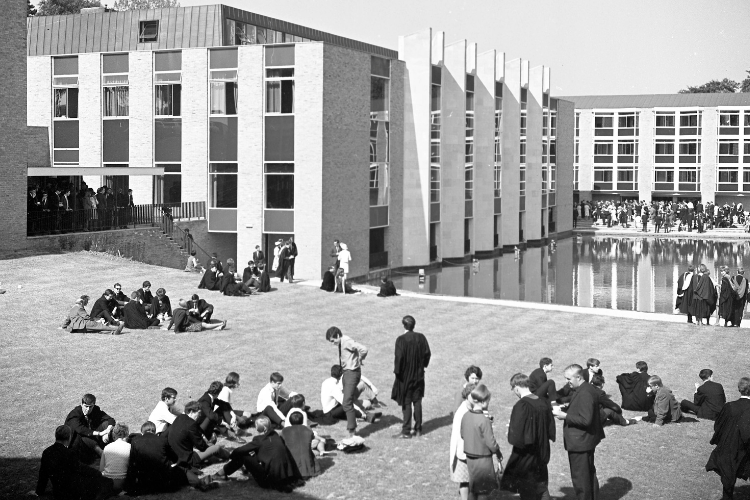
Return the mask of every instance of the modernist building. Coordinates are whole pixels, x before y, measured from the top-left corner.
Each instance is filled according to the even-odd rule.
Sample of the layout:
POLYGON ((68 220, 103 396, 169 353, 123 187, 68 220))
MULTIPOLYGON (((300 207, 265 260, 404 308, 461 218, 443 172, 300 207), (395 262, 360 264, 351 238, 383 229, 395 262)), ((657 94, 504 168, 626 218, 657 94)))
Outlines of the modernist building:
POLYGON ((91 186, 110 185, 133 188, 136 203, 206 202, 208 231, 231 242, 238 263, 247 261, 258 243, 270 254, 275 240, 293 235, 300 251, 295 273, 300 277, 317 278, 331 261, 329 253, 335 238, 347 243, 353 255, 351 274, 360 277, 377 268, 419 267, 497 253, 521 244, 539 245, 552 235, 563 236, 571 230, 573 174, 573 104, 550 97, 550 70, 521 60, 507 61, 495 50, 479 54, 476 45, 465 41, 444 45, 444 34, 429 30, 399 39, 399 52, 220 5, 30 18, 28 22, 28 125, 50 128, 50 166, 29 167, 29 176, 70 176, 91 186))
POLYGON ((696 94, 565 97, 575 103, 575 191, 578 198, 598 200, 606 199, 675 200, 681 198, 701 199, 719 204, 750 201, 750 94, 744 93, 696 94))

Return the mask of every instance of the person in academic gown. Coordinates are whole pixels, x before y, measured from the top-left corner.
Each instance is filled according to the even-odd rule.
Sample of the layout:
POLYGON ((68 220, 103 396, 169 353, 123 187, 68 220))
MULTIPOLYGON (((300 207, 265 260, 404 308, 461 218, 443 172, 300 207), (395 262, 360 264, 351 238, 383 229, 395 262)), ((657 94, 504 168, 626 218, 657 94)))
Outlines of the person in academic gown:
POLYGON ((653 408, 654 394, 646 391, 648 387, 649 376, 647 363, 641 360, 635 364, 638 371, 630 373, 624 373, 617 376, 616 379, 622 398, 622 403, 621 408, 626 410, 646 412, 653 408))
POLYGON ((690 311, 690 307, 693 295, 692 278, 694 275, 694 266, 691 264, 686 272, 679 276, 677 290, 677 298, 675 308, 679 309, 681 314, 687 314, 687 323, 692 323, 692 315, 690 311))
POLYGON ((261 264, 259 267, 260 273, 261 271, 260 278, 260 286, 258 289, 259 292, 270 292, 271 290, 270 282, 270 278, 267 270, 265 265, 261 264))
POLYGON ((693 315, 698 319, 698 324, 702 324, 704 317, 708 325, 712 314, 715 309, 716 301, 716 292, 705 265, 701 263, 699 277, 693 283, 694 292, 693 293, 692 310, 693 315))
POLYGON ((377 296, 382 297, 398 296, 396 288, 392 281, 382 277, 381 282, 380 290, 377 296))
POLYGON ((288 242, 281 247, 279 254, 279 265, 278 270, 277 277, 279 277, 281 282, 283 282, 285 277, 290 278, 287 276, 289 269, 289 263, 291 255, 291 250, 288 242))
MULTIPOLYGON (((721 285, 719 299, 719 317, 725 319, 725 327, 729 326, 729 322, 731 322, 733 306, 734 304, 734 292, 731 285, 731 280, 727 266, 722 266, 720 271, 721 275, 721 285)), ((718 319, 717 321, 717 327, 718 325, 718 319)))
POLYGON ((548 470, 547 465, 550 459, 550 441, 556 440, 556 428, 550 404, 545 398, 540 398, 531 392, 529 379, 526 375, 519 373, 512 377, 510 382, 512 390, 520 400, 513 406, 508 429, 508 441, 513 447, 512 453, 508 461, 500 485, 501 489, 520 493, 521 500, 531 500, 540 498, 548 489, 548 470))
POLYGON ((733 301, 732 314, 731 318, 732 326, 740 327, 747 301, 747 295, 748 281, 744 276, 744 269, 740 267, 737 271, 737 275, 733 278, 737 286, 737 291, 733 301))
POLYGON ((221 277, 224 275, 218 269, 215 261, 211 261, 209 265, 209 270, 204 273, 198 286, 198 288, 218 291, 221 287, 221 277))
POLYGON ((322 282, 320 289, 329 292, 334 292, 336 285, 334 273, 336 268, 332 265, 324 274, 322 282))
POLYGON ((320 468, 313 454, 312 447, 312 442, 314 438, 314 432, 307 426, 302 424, 303 420, 303 414, 298 412, 288 414, 291 425, 285 427, 282 431, 281 435, 287 448, 294 459, 300 476, 304 479, 319 475, 320 473, 320 468))
POLYGON ((422 431, 422 400, 425 390, 425 370, 428 366, 431 358, 431 353, 427 339, 422 333, 413 332, 417 321, 411 316, 407 315, 401 320, 406 332, 398 337, 395 344, 394 372, 395 378, 392 390, 391 398, 401 406, 403 414, 403 423, 400 437, 411 438, 411 430, 412 408, 413 406, 414 426, 415 435, 420 436, 422 431))
POLYGON ((750 431, 750 378, 742 377, 738 384, 738 389, 741 395, 740 399, 725 404, 714 423, 714 434, 709 444, 717 446, 712 452, 705 467, 707 471, 715 471, 721 478, 723 493, 722 500, 729 500, 733 498, 734 486, 737 478, 748 480, 750 476, 750 431))
POLYGON ((153 327, 158 327, 160 323, 159 319, 155 317, 151 319, 148 318, 146 311, 136 291, 131 294, 132 299, 123 307, 123 318, 126 327, 132 329, 147 329, 153 327))

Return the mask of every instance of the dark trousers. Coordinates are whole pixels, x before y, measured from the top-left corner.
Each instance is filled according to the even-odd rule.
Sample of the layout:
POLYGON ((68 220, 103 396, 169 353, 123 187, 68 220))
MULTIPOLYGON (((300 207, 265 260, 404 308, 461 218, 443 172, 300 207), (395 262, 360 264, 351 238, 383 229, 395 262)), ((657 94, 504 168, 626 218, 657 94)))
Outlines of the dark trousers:
POLYGON ((214 431, 220 422, 215 422, 208 418, 204 418, 204 419, 199 425, 200 428, 204 436, 209 440, 212 436, 214 431))
POLYGON ((642 218, 642 230, 643 232, 647 232, 647 229, 648 219, 646 219, 642 218))
MULTIPOLYGON (((271 406, 267 406, 260 414, 255 416, 263 415, 269 418, 269 419, 275 426, 280 427, 282 423, 282 420, 276 412, 271 406)), ((289 401, 282 402, 278 406, 279 410, 282 414, 287 415, 292 407, 289 401)))
POLYGON ((620 414, 609 408, 600 408, 600 419, 603 425, 610 420, 613 424, 624 426, 628 425, 628 420, 626 419, 620 414))
POLYGON ((247 444, 233 450, 230 455, 230 461, 224 465, 224 471, 227 477, 229 476, 241 468, 244 464, 244 459, 250 455, 251 451, 250 447, 254 446, 252 442, 247 444))
POLYGON ((289 260, 288 277, 289 280, 292 281, 294 275, 294 271, 296 258, 294 258, 289 260))
POLYGON ((683 413, 684 412, 689 412, 693 413, 697 415, 700 408, 700 406, 688 400, 682 400, 680 403, 680 407, 683 413))
POLYGON ((548 380, 533 392, 536 396, 545 398, 552 402, 556 401, 557 397, 557 392, 554 380, 548 380))
POLYGON ((532 481, 519 481, 517 485, 518 491, 520 495, 520 500, 550 500, 551 498, 548 489, 548 481, 542 481, 538 482, 532 481))
POLYGON ((596 500, 599 495, 599 486, 594 459, 595 450, 580 452, 574 452, 568 451, 569 462, 571 474, 571 478, 576 496, 577 500, 596 500))
POLYGON ((729 478, 721 476, 722 487, 723 493, 722 500, 733 500, 733 495, 736 479, 737 478, 729 478))
POLYGON ((337 404, 334 408, 327 413, 324 414, 324 421, 328 423, 332 423, 336 420, 347 420, 347 415, 342 406, 337 404))
POLYGON ((357 385, 359 384, 361 377, 361 371, 359 370, 344 370, 342 378, 343 390, 343 397, 342 406, 347 415, 347 430, 354 431, 357 426, 356 418, 357 414, 354 405, 357 393, 357 385))
POLYGON ((418 399, 412 400, 407 399, 402 406, 403 420, 402 433, 409 434, 411 429, 412 407, 413 405, 414 430, 421 432, 422 428, 422 397, 418 399))
MULTIPOLYGON (((101 436, 95 436, 87 437, 76 433, 74 438, 70 446, 71 449, 77 453, 81 462, 86 463, 90 463, 100 456, 105 445, 101 436)), ((105 430, 109 425, 105 422, 93 430, 99 432, 105 430)))

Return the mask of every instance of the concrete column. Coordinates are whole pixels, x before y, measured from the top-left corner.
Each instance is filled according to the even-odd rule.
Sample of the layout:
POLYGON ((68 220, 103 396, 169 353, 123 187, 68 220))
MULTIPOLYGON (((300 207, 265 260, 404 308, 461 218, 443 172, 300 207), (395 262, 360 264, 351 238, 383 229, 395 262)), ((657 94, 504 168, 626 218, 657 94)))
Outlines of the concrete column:
MULTIPOLYGON (((539 245, 544 236, 541 229, 542 223, 542 170, 543 166, 542 161, 543 89, 544 69, 543 65, 529 69, 529 82, 527 96, 527 133, 526 162, 526 209, 525 238, 530 245, 539 245)), ((545 228, 547 224, 545 216, 545 228)))
POLYGON ((553 257, 555 265, 555 298, 557 304, 570 305, 574 305, 573 298, 573 289, 574 285, 573 280, 573 254, 577 252, 577 243, 576 238, 569 238, 563 241, 559 241, 553 257))
POLYGON ((462 259, 464 254, 465 184, 465 118, 466 50, 467 44, 466 40, 461 40, 445 47, 445 64, 442 75, 442 139, 441 162, 442 187, 441 200, 441 230, 442 258, 447 259, 462 259))
POLYGON ((519 241, 519 193, 520 173, 519 169, 520 119, 521 63, 520 58, 506 62, 503 89, 503 142, 502 195, 502 232, 500 238, 504 249, 512 249, 519 241))
POLYGON ((593 152, 594 122, 592 110, 585 109, 579 111, 579 136, 576 138, 579 139, 579 191, 582 195, 582 199, 591 199, 590 193, 593 191, 593 181, 594 177, 593 168, 593 152), (583 198, 583 192, 589 193, 589 198, 583 198))
POLYGON ((655 116, 653 110, 645 110, 640 112, 639 125, 639 134, 638 138, 639 146, 639 163, 638 167, 639 175, 639 198, 642 200, 651 201, 654 179, 654 126, 655 116))
MULTIPOLYGON (((715 202, 716 187, 717 179, 717 169, 718 139, 716 132, 718 125, 718 118, 717 107, 704 109, 702 115, 701 154, 700 175, 700 194, 704 204, 709 201, 715 202)), ((742 180, 742 168, 738 163, 739 171, 739 180, 742 180)))
POLYGON ((557 120, 556 145, 557 149, 556 172, 556 225, 557 237, 565 237, 570 235, 572 230, 572 224, 574 173, 573 161, 574 163, 575 124, 574 104, 569 101, 557 100, 557 120))
MULTIPOLYGON (((153 127, 154 111, 152 58, 154 54, 150 51, 138 51, 129 53, 129 81, 130 87, 129 96, 129 168, 153 167, 153 127)), ((131 175, 128 184, 133 191, 134 203, 139 204, 147 204, 153 201, 153 176, 131 175)))
POLYGON ((256 245, 263 247, 263 160, 263 124, 264 80, 263 45, 238 46, 238 89, 239 93, 238 106, 238 182, 237 231, 237 264, 239 269, 243 269, 252 256, 256 245))
POLYGON ((399 38, 399 59, 405 62, 405 68, 403 80, 403 159, 402 188, 403 210, 402 243, 402 266, 422 266, 429 263, 429 218, 430 186, 430 122, 431 62, 432 30, 428 29, 421 32, 399 38))
MULTIPOLYGON (((208 142, 208 87, 207 48, 195 48, 182 50, 182 100, 181 104, 182 122, 182 201, 186 202, 203 201, 207 202, 208 142)), ((243 106, 242 89, 240 88, 239 106, 243 106)))
POLYGON ((477 74, 475 80, 475 124, 474 139, 475 143, 474 154, 474 223, 472 239, 473 250, 476 255, 491 254, 494 249, 494 127, 496 66, 496 52, 492 50, 481 54, 477 58, 477 74))
MULTIPOLYGON (((394 268, 403 266, 404 213, 404 136, 404 99, 405 65, 402 61, 392 60, 390 69, 391 73, 390 86, 390 113, 389 117, 390 125, 390 163, 389 167, 390 185, 389 226, 386 230, 386 250, 388 251, 389 267, 394 268)), ((324 243, 324 259, 329 254, 324 243)))
MULTIPOLYGON (((42 102, 52 102, 52 58, 48 56, 26 57, 26 73, 27 85, 26 96, 27 102, 35 103, 42 102)), ((50 129, 52 120, 52 106, 37 105, 27 107, 27 126, 42 126, 50 129)), ((79 57, 79 73, 81 70, 81 62, 79 57)), ((79 108, 84 103, 80 102, 79 108)), ((50 135, 50 145, 52 138, 50 135)))
MULTIPOLYGON (((78 55, 79 82, 79 166, 86 168, 102 166, 102 99, 101 55, 97 53, 88 53, 78 55)), ((101 185, 101 178, 89 179, 97 182, 91 183, 85 179, 89 187, 95 189, 101 185)))

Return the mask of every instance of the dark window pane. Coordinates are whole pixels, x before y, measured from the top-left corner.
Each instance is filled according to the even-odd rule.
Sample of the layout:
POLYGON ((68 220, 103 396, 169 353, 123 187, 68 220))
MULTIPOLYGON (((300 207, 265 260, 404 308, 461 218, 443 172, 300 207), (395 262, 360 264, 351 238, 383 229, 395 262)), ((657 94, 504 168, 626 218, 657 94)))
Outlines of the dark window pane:
POLYGON ((155 139, 154 158, 156 162, 181 161, 181 119, 177 118, 169 119, 155 119, 155 139))
POLYGON ((217 50, 210 50, 210 69, 225 68, 238 68, 238 54, 237 49, 223 49, 217 50))
POLYGON ((54 163, 79 163, 79 150, 54 150, 54 163))
POLYGON ((79 122, 77 121, 53 121, 54 133, 54 148, 79 148, 79 122))
POLYGON ((275 78, 294 77, 294 68, 280 68, 278 69, 267 69, 266 74, 267 78, 275 78))
POLYGON ((78 56, 72 57, 57 57, 53 58, 53 73, 55 76, 62 75, 74 75, 78 74, 78 56))
POLYGON ((237 208, 237 182, 238 176, 235 174, 210 174, 210 206, 213 208, 237 208))
POLYGON ((238 173, 238 167, 237 163, 212 163, 209 167, 209 173, 238 173))
POLYGON ((474 90, 474 76, 472 75, 467 75, 466 78, 466 91, 473 92, 474 90))
POLYGON ((377 228, 373 229, 370 229, 370 254, 379 253, 385 251, 385 228, 377 228))
POLYGON ((181 171, 181 165, 176 165, 168 164, 166 165, 155 165, 158 167, 163 167, 166 174, 166 172, 173 173, 180 173, 181 171))
POLYGON ((156 52, 154 57, 155 57, 154 63, 155 67, 155 71, 166 71, 181 70, 182 55, 182 51, 172 51, 170 52, 156 52))
POLYGON ((390 77, 390 60, 378 57, 372 56, 371 59, 371 74, 386 77, 390 77))
POLYGON ((129 64, 128 53, 123 54, 103 54, 103 73, 129 73, 129 64))
POLYGON ((441 85, 441 67, 439 66, 432 66, 432 78, 431 82, 432 84, 441 85))
POLYGON ((370 111, 373 112, 388 111, 389 102, 389 80, 377 77, 371 77, 371 107, 370 111))
POLYGON ((103 150, 102 154, 103 162, 127 162, 129 158, 129 120, 103 120, 103 150))
POLYGON ((294 161, 294 116, 265 116, 265 161, 294 161))
POLYGON ((163 175, 163 203, 181 203, 181 175, 179 174, 163 175))
POLYGON ((271 209, 294 209, 294 175, 274 175, 266 175, 266 208, 271 209))
MULTIPOLYGON (((290 45, 288 46, 275 46, 265 47, 265 64, 267 67, 274 66, 293 66, 295 63, 295 45, 290 45)), ((267 43, 273 43, 270 39, 267 43)))
POLYGON ((237 161, 237 126, 238 122, 236 117, 210 117, 209 161, 237 161))
POLYGON ((264 165, 264 169, 265 173, 294 173, 294 164, 288 163, 272 163, 264 165))

